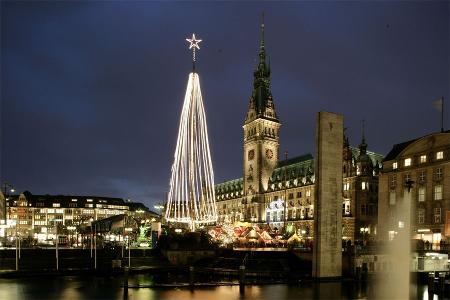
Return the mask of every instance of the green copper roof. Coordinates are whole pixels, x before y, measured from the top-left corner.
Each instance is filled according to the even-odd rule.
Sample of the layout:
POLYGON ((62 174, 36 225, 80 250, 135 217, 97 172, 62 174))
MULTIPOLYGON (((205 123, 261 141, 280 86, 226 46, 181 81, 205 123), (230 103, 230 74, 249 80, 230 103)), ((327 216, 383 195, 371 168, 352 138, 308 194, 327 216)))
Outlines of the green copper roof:
MULTIPOLYGON (((383 160, 383 155, 370 151, 366 151, 366 153, 370 158, 372 161, 372 165, 374 166, 378 165, 380 167, 383 160)), ((349 146, 351 147, 349 147, 352 153, 352 155, 355 161, 356 161, 360 154, 360 149, 355 147, 349 146)))

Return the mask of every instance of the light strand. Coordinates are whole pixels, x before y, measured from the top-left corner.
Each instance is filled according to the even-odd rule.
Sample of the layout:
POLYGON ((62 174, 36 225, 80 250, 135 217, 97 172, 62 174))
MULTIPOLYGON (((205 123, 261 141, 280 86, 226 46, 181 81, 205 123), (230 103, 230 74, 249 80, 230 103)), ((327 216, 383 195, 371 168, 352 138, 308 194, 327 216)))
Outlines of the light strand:
POLYGON ((171 176, 165 216, 166 220, 170 222, 187 223, 193 230, 197 224, 217 222, 217 209, 215 200, 214 181, 214 175, 209 145, 206 117, 201 92, 198 73, 190 73, 184 101, 180 121, 177 142, 171 176))

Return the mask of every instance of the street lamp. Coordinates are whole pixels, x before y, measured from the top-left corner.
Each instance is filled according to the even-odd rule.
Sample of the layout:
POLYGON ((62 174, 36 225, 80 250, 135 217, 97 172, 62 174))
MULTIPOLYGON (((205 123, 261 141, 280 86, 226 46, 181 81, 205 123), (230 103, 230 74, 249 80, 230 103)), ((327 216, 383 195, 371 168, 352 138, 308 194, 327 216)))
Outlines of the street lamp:
POLYGON ((128 233, 127 236, 128 252, 128 268, 130 268, 131 262, 131 254, 130 239, 130 235, 133 229, 131 227, 127 227, 123 230, 128 233))

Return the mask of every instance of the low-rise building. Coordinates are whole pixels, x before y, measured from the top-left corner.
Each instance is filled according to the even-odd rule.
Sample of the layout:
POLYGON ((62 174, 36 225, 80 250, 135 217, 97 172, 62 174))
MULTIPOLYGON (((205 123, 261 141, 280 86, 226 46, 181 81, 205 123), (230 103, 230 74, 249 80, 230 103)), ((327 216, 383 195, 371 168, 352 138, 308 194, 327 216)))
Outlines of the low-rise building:
POLYGON ((139 217, 146 216, 159 219, 159 215, 150 211, 146 206, 141 203, 130 202, 120 198, 88 196, 46 195, 34 195, 27 191, 19 195, 9 196, 6 202, 7 208, 7 219, 9 224, 15 224, 15 226, 10 228, 8 234, 10 238, 14 237, 16 229, 21 239, 27 239, 39 242, 49 241, 54 239, 57 233, 63 235, 75 235, 83 231, 90 226, 93 221, 104 219, 112 216, 124 214, 134 217, 139 217))

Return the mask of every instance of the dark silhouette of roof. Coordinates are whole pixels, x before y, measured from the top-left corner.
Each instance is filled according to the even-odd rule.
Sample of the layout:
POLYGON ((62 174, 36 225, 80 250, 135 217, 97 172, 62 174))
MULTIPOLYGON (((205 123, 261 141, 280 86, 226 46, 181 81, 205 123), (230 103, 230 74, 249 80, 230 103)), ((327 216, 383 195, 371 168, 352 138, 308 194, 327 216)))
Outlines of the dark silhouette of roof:
POLYGON ((424 137, 429 136, 435 134, 446 133, 450 133, 450 130, 447 130, 447 131, 429 134, 421 137, 394 145, 390 152, 388 153, 383 161, 387 161, 395 159, 404 149, 414 142, 424 137))

